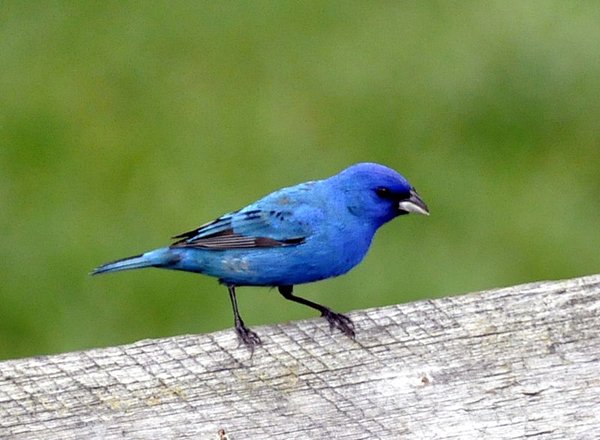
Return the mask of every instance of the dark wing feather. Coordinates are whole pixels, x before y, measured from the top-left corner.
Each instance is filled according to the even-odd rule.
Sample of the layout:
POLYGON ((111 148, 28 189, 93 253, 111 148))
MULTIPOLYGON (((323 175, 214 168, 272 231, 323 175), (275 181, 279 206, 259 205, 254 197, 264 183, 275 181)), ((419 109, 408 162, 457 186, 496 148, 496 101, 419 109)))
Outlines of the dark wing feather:
POLYGON ((300 233, 298 226, 293 221, 286 225, 283 221, 290 220, 283 212, 256 210, 247 210, 230 213, 190 231, 178 235, 172 238, 180 239, 170 246, 175 247, 185 247, 218 250, 252 248, 277 247, 301 244, 305 239, 305 234, 300 233), (273 219, 278 220, 279 229, 274 225, 273 219), (285 234, 286 230, 292 233, 290 237, 285 234))
POLYGON ((225 215, 202 225, 197 228, 172 237, 174 239, 180 239, 173 244, 176 244, 197 238, 200 238, 206 236, 222 234, 231 229, 231 218, 238 213, 237 211, 225 215))

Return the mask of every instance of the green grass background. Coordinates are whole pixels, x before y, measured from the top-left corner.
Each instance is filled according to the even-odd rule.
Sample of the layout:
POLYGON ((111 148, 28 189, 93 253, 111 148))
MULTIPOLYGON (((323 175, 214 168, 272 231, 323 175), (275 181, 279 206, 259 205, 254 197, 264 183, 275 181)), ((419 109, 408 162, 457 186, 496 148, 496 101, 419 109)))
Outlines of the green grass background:
MULTIPOLYGON (((600 272, 600 5, 593 1, 498 1, 267 2, 165 1, 131 2, 3 1, 0 10, 0 359, 121 344, 144 338, 214 331, 232 326, 227 290, 208 277, 151 269, 94 278, 87 273, 98 264, 169 243, 169 237, 242 206, 279 187, 328 176, 357 161, 377 161, 403 172, 428 202, 432 216, 404 216, 381 229, 365 262, 345 277, 299 287, 297 293, 343 311, 385 305, 543 279, 556 279, 600 272)), ((287 302, 265 287, 240 289, 240 305, 246 322, 251 326, 316 316, 310 310, 287 302)))

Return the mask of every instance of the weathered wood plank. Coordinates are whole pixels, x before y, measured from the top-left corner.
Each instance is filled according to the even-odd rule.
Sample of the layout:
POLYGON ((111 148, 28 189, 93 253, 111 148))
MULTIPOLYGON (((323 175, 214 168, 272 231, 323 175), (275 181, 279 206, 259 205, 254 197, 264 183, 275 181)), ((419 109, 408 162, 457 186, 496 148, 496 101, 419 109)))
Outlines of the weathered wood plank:
POLYGON ((337 333, 331 334, 322 319, 258 328, 264 344, 250 360, 247 350, 238 346, 233 331, 142 341, 131 345, 2 362, 0 366, 0 439, 219 439, 218 430, 224 430, 231 439, 430 439, 534 438, 543 439, 593 439, 600 438, 600 275, 564 281, 537 283, 458 296, 351 313, 359 331, 356 343, 337 333))

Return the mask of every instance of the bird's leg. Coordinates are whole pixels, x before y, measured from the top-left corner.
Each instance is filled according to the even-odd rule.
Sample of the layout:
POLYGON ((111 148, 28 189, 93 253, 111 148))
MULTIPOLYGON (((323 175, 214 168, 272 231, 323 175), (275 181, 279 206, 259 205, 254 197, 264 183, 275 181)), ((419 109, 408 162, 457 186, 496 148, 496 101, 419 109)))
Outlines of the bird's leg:
POLYGON ((239 313, 238 308, 235 289, 235 285, 227 285, 232 305, 234 316, 234 320, 235 330, 241 342, 242 342, 253 352, 255 346, 261 345, 261 341, 257 333, 247 328, 244 323, 239 313))
POLYGON ((284 285, 282 286, 278 286, 278 290, 283 297, 288 300, 302 304, 317 310, 322 314, 320 315, 327 320, 331 329, 336 328, 349 337, 353 339, 355 338, 355 334, 354 325, 351 319, 344 315, 336 312, 325 306, 297 296, 293 295, 293 286, 289 285, 284 285))

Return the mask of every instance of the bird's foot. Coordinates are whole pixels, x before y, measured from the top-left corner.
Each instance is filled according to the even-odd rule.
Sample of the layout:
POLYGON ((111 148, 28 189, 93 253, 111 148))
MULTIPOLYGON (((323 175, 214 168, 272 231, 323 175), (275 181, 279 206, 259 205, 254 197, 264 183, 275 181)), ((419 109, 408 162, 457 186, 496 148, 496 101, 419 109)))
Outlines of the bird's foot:
POLYGON ((350 318, 340 313, 335 312, 330 309, 326 309, 326 310, 322 312, 322 315, 328 322, 332 331, 335 327, 351 339, 355 339, 355 328, 354 324, 350 318))
POLYGON ((236 333, 240 341, 253 352, 255 347, 262 344, 261 340, 257 333, 253 331, 248 328, 242 323, 238 323, 235 328, 236 333))

